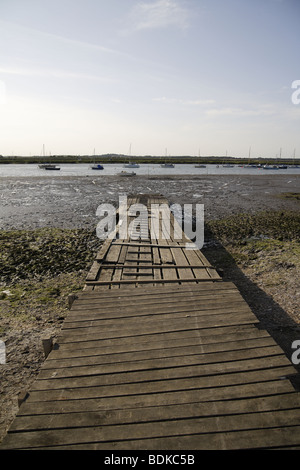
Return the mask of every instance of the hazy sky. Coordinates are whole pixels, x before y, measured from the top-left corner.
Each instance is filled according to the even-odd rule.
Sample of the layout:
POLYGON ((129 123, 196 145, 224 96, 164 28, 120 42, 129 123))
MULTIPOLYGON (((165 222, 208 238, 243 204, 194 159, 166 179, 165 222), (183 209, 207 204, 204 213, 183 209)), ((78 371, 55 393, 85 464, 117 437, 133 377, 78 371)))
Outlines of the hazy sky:
POLYGON ((0 155, 40 155, 45 144, 46 154, 92 154, 117 153, 128 154, 131 145, 131 155, 219 155, 248 156, 251 146, 251 156, 275 157, 282 150, 282 157, 291 157, 296 147, 296 156, 300 155, 300 104, 292 103, 292 83, 300 78, 299 54, 300 40, 300 0, 0 0, 0 155))

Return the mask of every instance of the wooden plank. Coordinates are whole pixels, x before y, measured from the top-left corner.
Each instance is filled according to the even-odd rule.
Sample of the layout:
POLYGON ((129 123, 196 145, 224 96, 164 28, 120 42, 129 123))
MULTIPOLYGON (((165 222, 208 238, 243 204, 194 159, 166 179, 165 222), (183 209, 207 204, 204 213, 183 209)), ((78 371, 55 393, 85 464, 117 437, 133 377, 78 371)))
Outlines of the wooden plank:
POLYGON ((121 338, 125 336, 129 336, 133 337, 142 335, 166 332, 198 329, 215 328, 219 326, 229 326, 245 324, 254 324, 253 315, 248 313, 242 313, 240 314, 229 314, 224 317, 220 315, 215 318, 205 317, 205 320, 201 317, 190 317, 187 325, 186 317, 184 318, 172 321, 171 325, 169 321, 156 321, 155 324, 151 323, 144 326, 143 330, 141 331, 138 324, 129 328, 126 327, 126 322, 120 322, 114 326, 110 325, 106 326, 94 327, 94 326, 83 328, 77 327, 74 331, 73 329, 63 330, 62 331, 57 342, 70 342, 84 338, 95 339, 105 339, 111 337, 117 337, 121 338))
MULTIPOLYGON (((298 430, 300 429, 300 409, 294 409, 292 410, 278 410, 271 413, 265 412, 223 416, 216 417, 200 417, 189 420, 183 420, 161 421, 158 427, 150 423, 145 423, 108 426, 83 427, 73 429, 71 433, 67 430, 63 429, 49 430, 41 430, 39 433, 39 446, 49 445, 49 441, 53 445, 71 444, 81 442, 100 442, 107 443, 115 441, 126 441, 129 439, 141 441, 141 440, 163 438, 171 436, 187 436, 196 432, 200 441, 203 434, 226 432, 235 431, 263 430, 266 428, 283 428, 287 420, 291 426, 298 430)), ((13 436, 14 442, 16 446, 30 446, 32 442, 37 443, 37 432, 28 433, 20 431, 13 436)), ((300 444, 300 432, 297 439, 294 443, 300 444)))
MULTIPOLYGON (((145 343, 151 344, 166 341, 172 342, 173 341, 177 343, 180 339, 197 337, 201 344, 208 343, 214 343, 229 340, 233 341, 242 337, 241 332, 246 331, 249 337, 265 333, 258 330, 254 329, 252 324, 238 324, 236 325, 227 325, 218 327, 199 329, 194 328, 188 329, 178 329, 166 331, 155 332, 151 334, 129 335, 123 335, 121 341, 119 335, 112 335, 108 338, 90 337, 78 338, 68 341, 68 337, 65 338, 61 337, 58 338, 59 351, 63 350, 77 350, 77 348, 87 348, 103 346, 113 346, 122 345, 122 347, 130 347, 131 345, 141 347, 145 347, 145 343)), ((51 353, 51 358, 57 352, 54 348, 51 353)))
POLYGON ((86 278, 87 281, 96 280, 97 278, 100 267, 98 261, 94 261, 90 270, 86 278))
MULTIPOLYGON (((152 393, 165 390, 172 391, 176 390, 175 379, 181 380, 192 376, 195 383, 202 380, 202 387, 209 387, 210 381, 207 376, 229 375, 229 384, 233 386, 231 374, 235 372, 246 372, 286 366, 290 367, 286 357, 279 354, 267 356, 241 359, 240 364, 233 360, 220 363, 201 363, 197 365, 196 361, 180 361, 178 365, 174 365, 174 361, 168 361, 168 367, 161 365, 151 369, 151 360, 144 367, 139 363, 128 363, 128 370, 124 370, 124 366, 120 362, 114 366, 109 364, 87 368, 79 368, 75 371, 66 371, 71 377, 60 377, 56 375, 52 379, 36 380, 32 387, 30 395, 33 400, 52 400, 78 398, 87 399, 92 397, 152 393), (88 371, 91 375, 87 375, 88 371)), ((286 389, 293 390, 292 384, 286 383, 286 389)), ((56 373, 64 374, 63 369, 56 373)), ((217 387, 213 391, 213 396, 217 391, 217 387)), ((181 386, 186 388, 186 383, 181 386)), ((222 382, 221 377, 217 378, 222 382)))
MULTIPOLYGON (((190 282, 188 283, 195 282, 202 282, 206 281, 211 282, 211 278, 207 279, 191 277, 192 278, 187 278, 167 279, 157 280, 156 283, 162 283, 160 284, 170 283, 174 283, 190 282)), ((123 280, 119 281, 109 281, 105 280, 101 281, 102 280, 96 281, 87 281, 87 285, 93 286, 97 286, 113 284, 117 283, 124 284, 136 284, 136 282, 135 281, 127 280, 123 280)), ((143 279, 138 281, 141 284, 146 284, 154 282, 151 280, 147 280, 143 279)), ((214 282, 218 282, 220 280, 216 279, 214 282)))
MULTIPOLYGON (((108 314, 103 313, 100 317, 92 311, 86 311, 86 315, 72 315, 64 324, 63 330, 80 327, 80 328, 89 327, 93 327, 105 325, 114 325, 116 320, 118 321, 126 319, 126 324, 129 326, 139 320, 143 321, 145 325, 148 321, 153 322, 153 317, 156 317, 160 321, 164 320, 171 321, 174 319, 193 317, 204 317, 215 315, 222 315, 231 314, 235 312, 240 313, 250 312, 244 304, 233 304, 232 307, 209 308, 200 310, 196 307, 182 307, 176 306, 176 311, 171 307, 169 308, 165 307, 165 313, 157 311, 153 313, 149 310, 139 310, 139 312, 133 312, 129 309, 123 310, 122 313, 108 314)), ((257 320, 253 315, 253 322, 257 322, 257 320)))
POLYGON ((123 451, 125 446, 127 450, 144 450, 146 446, 148 450, 155 450, 159 452, 162 449, 178 452, 178 450, 232 450, 247 449, 251 450, 276 449, 283 448, 288 450, 292 447, 298 448, 299 444, 299 440, 300 426, 272 428, 269 430, 264 429, 248 430, 236 432, 217 432, 217 433, 186 435, 186 436, 131 440, 110 442, 89 442, 82 444, 78 444, 63 446, 39 447, 40 449, 79 450, 108 450, 123 451))
POLYGON ((194 300, 192 300, 189 306, 182 300, 178 300, 178 302, 164 302, 160 303, 154 299, 146 305, 145 305, 142 300, 136 303, 134 310, 134 301, 131 302, 123 308, 121 302, 116 302, 114 306, 112 303, 102 306, 98 302, 82 305, 84 306, 78 305, 70 314, 66 319, 66 323, 76 320, 101 319, 132 317, 147 315, 158 315, 172 313, 190 312, 197 311, 200 313, 210 310, 217 313, 224 309, 224 313, 228 313, 228 310, 236 311, 240 306, 240 309, 246 311, 251 311, 249 307, 239 298, 225 299, 218 299, 214 304, 210 299, 206 300, 204 299, 202 307, 194 300))
POLYGON ((255 383, 247 383, 240 385, 218 387, 214 389, 213 395, 209 393, 207 388, 193 388, 181 390, 180 389, 161 392, 126 395, 108 396, 103 397, 96 393, 87 400, 81 400, 74 397, 67 400, 62 392, 57 400, 43 401, 40 392, 35 392, 35 395, 30 395, 26 402, 23 403, 19 411, 19 416, 43 414, 68 413, 83 411, 102 411, 123 409, 122 410, 138 409, 142 412, 146 407, 164 407, 172 405, 178 405, 200 403, 205 403, 208 409, 218 401, 223 405, 230 400, 247 400, 257 398, 264 401, 266 397, 272 397, 283 396, 294 392, 293 387, 288 385, 284 380, 273 380, 255 383), (37 397, 41 399, 37 401, 37 397))
MULTIPOLYGON (((106 263, 111 263, 115 264, 118 263, 119 258, 122 246, 117 246, 112 244, 109 248, 106 255, 105 260, 106 263)), ((102 265, 101 266, 102 268, 102 265)))
POLYGON ((115 352, 107 353, 100 348, 92 349, 88 355, 80 353, 79 357, 73 356, 69 358, 50 359, 44 363, 42 370, 55 369, 79 366, 100 364, 108 362, 124 362, 132 360, 140 361, 144 359, 168 357, 188 355, 201 353, 206 354, 214 352, 219 352, 240 350, 256 348, 266 346, 277 346, 272 337, 264 337, 251 339, 246 343, 243 341, 233 341, 220 344, 207 344, 203 345, 195 340, 194 344, 183 345, 174 347, 158 348, 134 351, 122 351, 122 353, 115 352))
MULTIPOLYGON (((134 277, 133 281, 136 282, 137 278, 137 269, 130 266, 135 266, 137 263, 138 258, 139 260, 139 251, 138 247, 134 247, 129 251, 131 252, 127 251, 128 255, 130 253, 130 259, 129 261, 128 256, 125 261, 126 265, 126 269, 127 273, 132 273, 130 274, 134 277)), ((127 282, 124 279, 124 270, 122 270, 120 285, 121 285, 127 282)))
MULTIPOLYGON (((185 289, 192 292, 196 290, 198 291, 202 290, 206 291, 207 289, 216 291, 232 289, 238 292, 237 287, 232 283, 227 281, 221 280, 223 282, 217 283, 212 280, 206 283, 201 283, 194 285, 185 286, 185 289)), ((145 288, 144 294, 146 292, 150 295, 160 293, 169 292, 167 293, 176 292, 182 292, 182 287, 178 285, 173 285, 167 286, 168 291, 163 290, 167 287, 157 285, 159 286, 147 286, 147 292, 145 288)), ((118 292, 119 296, 130 294, 139 295, 139 291, 132 291, 132 287, 128 286, 128 287, 125 286, 118 292)), ((91 293, 79 292, 77 295, 82 298, 92 296, 97 296, 97 292, 91 293)), ((109 292, 102 291, 100 295, 104 297, 110 297, 111 293, 109 292)))
MULTIPOLYGON (((213 292, 217 294, 223 291, 234 291, 239 293, 238 289, 230 283, 222 281, 221 283, 217 283, 211 280, 210 282, 188 285, 184 286, 185 291, 181 286, 177 285, 163 286, 148 286, 143 290, 136 291, 132 291, 132 287, 128 286, 129 287, 123 286, 122 290, 118 292, 119 297, 130 297, 133 295, 137 296, 145 294, 150 297, 151 296, 156 296, 161 293, 166 294, 172 294, 177 292, 179 294, 188 294, 204 292, 206 294, 210 292, 213 292)), ((99 296, 96 292, 86 294, 85 292, 78 292, 77 295, 78 299, 93 298, 99 296)), ((100 297, 104 299, 111 296, 111 293, 105 291, 101 293, 100 297)), ((128 264, 126 262, 125 266, 128 264)))
MULTIPOLYGON (((157 308, 177 306, 184 306, 188 309, 188 304, 186 300, 187 293, 183 292, 182 295, 162 296, 163 295, 151 296, 144 295, 138 296, 132 295, 130 298, 121 296, 102 299, 98 297, 93 297, 76 301, 72 306, 68 318, 78 315, 81 311, 84 314, 90 311, 96 314, 115 312, 115 314, 122 316, 122 312, 118 311, 119 308, 124 306, 123 310, 125 311, 131 308, 132 315, 138 313, 142 310, 152 309, 155 314, 157 308)), ((221 305, 227 308, 231 305, 240 304, 250 309, 243 299, 238 293, 226 291, 214 296, 211 292, 206 295, 202 292, 189 295, 190 305, 199 308, 199 310, 204 310, 212 308, 220 308, 221 305)))
MULTIPOLYGON (((144 372, 139 375, 143 377, 148 375, 144 371, 151 370, 151 375, 147 378, 151 380, 152 375, 152 370, 155 366, 155 372, 163 378, 168 378, 169 373, 173 378, 177 371, 165 369, 181 368, 185 366, 189 367, 186 371, 180 370, 181 374, 190 373, 196 373, 198 369, 189 368, 194 365, 221 364, 228 363, 236 360, 245 361, 249 359, 254 359, 255 364, 257 358, 263 358, 272 361, 274 357, 274 363, 281 359, 280 365, 291 365, 288 360, 277 346, 266 346, 262 348, 255 348, 243 350, 225 351, 207 354, 196 353, 188 355, 176 356, 151 357, 148 359, 143 358, 139 359, 129 358, 123 361, 101 360, 97 363, 97 361, 91 361, 87 364, 81 365, 72 364, 72 366, 62 367, 58 368, 54 373, 53 370, 42 369, 36 382, 36 387, 47 387, 43 380, 54 378, 53 382, 49 382, 49 387, 61 388, 61 386, 69 386, 66 381, 59 382, 58 378, 76 377, 74 378, 83 377, 82 384, 94 386, 94 379, 96 384, 102 383, 102 374, 114 374, 121 372, 127 372, 126 380, 133 380, 130 371, 140 370, 144 372), (162 373, 157 370, 162 368, 162 373), (91 380, 89 376, 94 376, 91 380), (41 379, 44 383, 39 383, 41 379), (98 375, 97 379, 94 375, 98 375)), ((241 362, 240 367, 242 371, 245 363, 241 362)), ((201 367, 198 372, 201 374, 201 367)), ((115 376, 112 380, 116 380, 115 376)), ((36 389, 34 385, 32 389, 36 389)))
POLYGON ((107 238, 103 243, 103 244, 100 250, 96 256, 96 260, 101 261, 104 259, 105 259, 107 253, 111 245, 112 241, 111 239, 107 238))
MULTIPOLYGON (((141 243, 133 242, 123 242, 115 241, 114 240, 113 245, 118 245, 132 247, 144 247, 161 248, 165 248, 165 244, 161 244, 156 242, 149 241, 148 243, 139 242, 141 243)), ((186 248, 186 243, 182 244, 176 243, 178 244, 173 243, 175 244, 171 245, 170 244, 170 248, 178 248, 183 249, 181 248, 186 248)), ((161 239, 160 238, 156 239, 161 241, 161 239)), ((154 239, 152 238, 152 240, 156 240, 154 239)))
MULTIPOLYGON (((286 380, 274 380, 256 383, 232 383, 228 384, 228 376, 224 373, 224 379, 220 376, 221 386, 216 385, 211 390, 205 384, 205 378, 208 383, 212 382, 216 383, 216 376, 212 379, 208 378, 212 375, 208 373, 206 377, 195 377, 188 388, 187 380, 189 376, 184 376, 181 378, 176 377, 174 371, 174 377, 168 377, 169 380, 156 380, 144 382, 126 383, 119 382, 115 377, 115 384, 110 382, 114 379, 114 373, 110 377, 102 376, 107 379, 103 384, 94 386, 88 385, 82 386, 78 380, 78 385, 63 388, 40 390, 31 390, 29 397, 25 403, 33 403, 55 401, 83 400, 96 399, 103 399, 102 407, 106 408, 111 407, 122 409, 124 407, 148 406, 153 405, 185 402, 189 402, 196 393, 189 393, 197 391, 198 396, 196 401, 208 401, 245 398, 249 396, 270 395, 275 395, 281 392, 286 393, 294 391, 292 385, 286 380), (178 381, 175 385, 176 378, 178 381), (221 384, 225 382, 225 386, 221 384)), ((64 379, 70 383, 75 384, 75 378, 71 379, 64 379)), ((233 368, 229 369, 232 373, 238 370, 233 368)), ((258 365, 262 361, 258 359, 255 361, 258 365)), ((253 366, 248 372, 255 370, 253 366)), ((263 365, 259 369, 264 370, 263 365)))
POLYGON ((203 346, 212 345, 213 350, 218 351, 218 345, 226 347, 227 342, 233 342, 237 344, 250 341, 254 339, 270 337, 265 330, 256 330, 250 325, 243 325, 247 328, 238 327, 238 331, 233 331, 225 332, 232 329, 230 327, 213 329, 201 330, 201 337, 198 330, 191 330, 150 335, 141 335, 133 342, 131 337, 124 337, 121 342, 119 338, 113 338, 105 340, 86 341, 70 343, 59 343, 59 348, 53 349, 47 363, 53 359, 58 358, 79 357, 93 354, 94 348, 100 354, 125 353, 131 351, 143 351, 147 350, 168 348, 174 346, 174 344, 178 347, 189 345, 201 344, 203 346), (202 334, 205 331, 207 335, 202 334))
MULTIPOLYGON (((154 280, 154 276, 153 267, 152 269, 153 262, 151 248, 147 248, 141 249, 140 247, 139 252, 139 264, 137 268, 138 270, 138 275, 137 277, 138 281, 142 277, 144 280, 146 276, 149 279, 154 280), (147 266, 146 262, 150 263, 147 266)), ((125 275, 125 270, 123 272, 125 275)))
POLYGON ((98 309, 108 311, 112 309, 117 305, 123 305, 128 308, 136 306, 147 308, 158 305, 170 305, 178 303, 187 305, 187 294, 191 304, 201 307, 206 307, 209 305, 218 306, 218 304, 224 305, 238 302, 247 305, 248 309, 250 309, 242 297, 238 292, 230 291, 229 290, 217 293, 209 292, 186 292, 183 290, 181 294, 173 292, 175 293, 170 296, 163 296, 159 294, 155 295, 150 295, 139 289, 141 293, 140 297, 134 294, 128 297, 118 295, 109 297, 101 301, 101 297, 92 297, 84 299, 76 299, 69 315, 72 315, 80 310, 98 309))
MULTIPOLYGON (((152 259, 146 260, 148 259, 143 259, 142 255, 144 256, 148 253, 141 253, 140 256, 139 262, 144 263, 148 262, 150 264, 143 264, 129 265, 131 268, 140 269, 149 269, 151 270, 155 268, 164 269, 175 269, 186 268, 187 265, 176 265, 164 264, 166 265, 160 264, 152 264, 152 259)), ((190 269, 191 268, 197 268, 198 271, 203 270, 209 268, 214 268, 210 265, 188 265, 190 269)), ((116 264, 115 266, 114 264, 114 269, 124 269, 127 265, 125 264, 120 265, 116 264)), ((101 264, 101 269, 110 269, 113 267, 109 264, 105 265, 106 264, 101 264)), ((97 265, 99 269, 99 264, 97 264, 97 265)), ((151 257, 151 253, 149 253, 150 255, 151 257)))
POLYGON ((235 400, 224 402, 214 402, 209 407, 207 403, 190 403, 179 405, 174 404, 162 407, 158 406, 146 407, 141 410, 137 409, 110 410, 109 412, 104 411, 98 411, 96 407, 90 411, 86 410, 82 411, 64 413, 63 411, 57 414, 35 415, 20 415, 10 428, 11 431, 22 431, 34 429, 50 429, 69 428, 85 426, 102 426, 119 424, 134 423, 138 423, 173 420, 186 418, 203 417, 222 416, 256 412, 270 412, 280 410, 288 410, 299 409, 300 405, 299 400, 299 394, 291 392, 283 395, 273 396, 267 396, 262 399, 258 398, 235 400))
POLYGON ((199 315, 220 314, 224 313, 224 314, 242 311, 251 313, 253 317, 253 321, 257 322, 257 318, 251 311, 247 305, 238 299, 234 299, 231 303, 225 301, 223 302, 216 302, 215 306, 212 302, 208 302, 201 307, 196 302, 192 302, 190 306, 183 302, 173 303, 166 303, 160 306, 158 303, 154 302, 148 305, 138 304, 136 312, 131 306, 121 307, 123 306, 117 303, 115 307, 111 306, 102 309, 101 306, 91 304, 85 308, 74 310, 65 323, 67 324, 74 321, 83 321, 92 320, 105 322, 114 318, 118 320, 126 318, 154 316, 158 319, 163 316, 171 318, 176 316, 181 317, 184 312, 187 319, 190 313, 194 316, 195 312, 199 315))

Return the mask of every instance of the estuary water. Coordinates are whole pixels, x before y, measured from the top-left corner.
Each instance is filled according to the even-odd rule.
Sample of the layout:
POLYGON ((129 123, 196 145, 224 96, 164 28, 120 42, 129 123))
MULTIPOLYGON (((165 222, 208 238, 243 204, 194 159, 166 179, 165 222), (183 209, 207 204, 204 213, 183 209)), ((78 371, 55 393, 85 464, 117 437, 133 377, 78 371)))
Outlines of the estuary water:
POLYGON ((131 172, 132 170, 138 175, 157 175, 155 176, 164 175, 264 175, 275 174, 300 175, 300 167, 296 168, 278 169, 270 169, 266 170, 262 168, 243 167, 236 165, 232 167, 225 167, 222 165, 209 164, 204 168, 196 168, 194 164, 175 164, 174 168, 164 168, 159 164, 140 164, 140 168, 124 168, 124 164, 104 164, 104 170, 93 170, 89 164, 59 164, 60 171, 52 171, 41 169, 35 164, 4 164, 0 165, 0 177, 48 177, 50 176, 55 178, 71 176, 77 177, 82 176, 101 176, 116 175, 124 170, 131 172))

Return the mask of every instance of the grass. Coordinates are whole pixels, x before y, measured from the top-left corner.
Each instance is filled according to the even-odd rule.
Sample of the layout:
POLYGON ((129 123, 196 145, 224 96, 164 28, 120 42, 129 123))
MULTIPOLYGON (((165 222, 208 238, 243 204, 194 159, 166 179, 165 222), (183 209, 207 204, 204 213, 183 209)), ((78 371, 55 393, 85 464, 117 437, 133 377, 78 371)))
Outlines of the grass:
POLYGON ((15 283, 23 279, 40 279, 46 276, 50 277, 62 273, 77 271, 84 268, 93 261, 95 250, 101 245, 94 232, 88 231, 83 229, 69 230, 47 228, 47 229, 9 231, 0 231, 0 282, 5 283, 15 283))
POLYGON ((296 192, 298 193, 290 192, 286 192, 288 193, 282 193, 278 196, 281 198, 287 199, 291 199, 300 201, 300 193, 296 192))
POLYGON ((28 324, 39 322, 48 323, 63 320, 68 306, 68 295, 83 288, 87 272, 101 243, 96 237, 95 233, 87 230, 73 230, 51 229, 47 229, 8 231, 0 231, 0 318, 5 322, 28 324))
POLYGON ((240 214, 219 220, 209 221, 206 227, 206 239, 212 238, 221 242, 222 249, 210 248, 204 249, 204 253, 214 264, 228 273, 232 272, 236 266, 246 272, 251 271, 253 275, 259 278, 263 276, 266 285, 274 286, 290 282, 291 275, 299 276, 300 268, 300 212, 266 211, 254 214, 240 214))
POLYGON ((292 211, 264 211, 254 214, 239 214, 219 220, 208 221, 206 225, 206 235, 217 239, 222 242, 237 244, 247 243, 247 241, 256 238, 261 240, 268 239, 275 239, 279 241, 288 240, 296 240, 300 241, 300 212, 292 211))

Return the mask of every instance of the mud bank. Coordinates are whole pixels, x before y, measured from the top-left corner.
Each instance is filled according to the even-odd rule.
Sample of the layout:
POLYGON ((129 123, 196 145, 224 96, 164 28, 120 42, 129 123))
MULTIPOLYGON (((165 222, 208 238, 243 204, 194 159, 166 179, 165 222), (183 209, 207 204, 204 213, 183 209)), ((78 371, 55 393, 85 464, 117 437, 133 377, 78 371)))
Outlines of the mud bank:
POLYGON ((293 198, 281 198, 280 194, 299 192, 300 182, 300 176, 284 175, 240 176, 235 175, 187 176, 150 176, 123 177, 113 176, 65 177, 55 178, 51 177, 11 178, 0 178, 1 212, 0 229, 30 229, 46 227, 75 228, 94 228, 97 224, 96 211, 98 206, 103 203, 118 205, 120 195, 136 193, 155 193, 164 195, 170 203, 187 204, 195 203, 204 204, 205 212, 205 219, 210 220, 228 216, 238 212, 252 213, 266 209, 277 210, 299 210, 299 202, 293 198))

